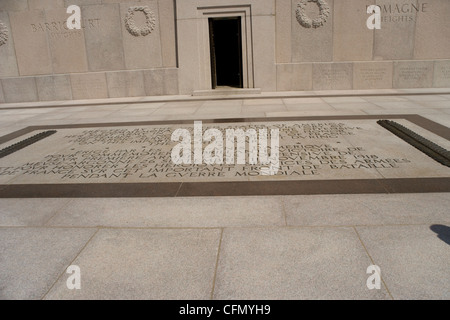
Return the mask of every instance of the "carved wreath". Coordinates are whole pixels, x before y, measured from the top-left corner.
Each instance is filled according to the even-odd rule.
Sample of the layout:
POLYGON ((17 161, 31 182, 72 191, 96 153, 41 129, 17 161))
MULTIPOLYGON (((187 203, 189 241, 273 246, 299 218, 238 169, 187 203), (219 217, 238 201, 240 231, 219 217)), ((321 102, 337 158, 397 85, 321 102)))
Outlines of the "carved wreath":
POLYGON ((8 40, 8 29, 5 24, 3 24, 0 20, 0 46, 4 45, 8 40))
POLYGON ((297 20, 304 28, 317 28, 323 26, 327 20, 330 14, 330 8, 325 0, 302 0, 297 4, 296 15, 297 20), (306 7, 309 2, 313 2, 317 4, 319 8, 319 16, 314 19, 310 19, 305 13, 306 7))
POLYGON ((151 33, 154 29, 156 24, 156 18, 153 12, 149 8, 148 6, 142 6, 138 7, 130 7, 125 17, 125 26, 129 33, 135 36, 146 36, 151 33), (146 20, 144 26, 140 27, 136 27, 134 19, 134 14, 138 11, 144 12, 146 20))

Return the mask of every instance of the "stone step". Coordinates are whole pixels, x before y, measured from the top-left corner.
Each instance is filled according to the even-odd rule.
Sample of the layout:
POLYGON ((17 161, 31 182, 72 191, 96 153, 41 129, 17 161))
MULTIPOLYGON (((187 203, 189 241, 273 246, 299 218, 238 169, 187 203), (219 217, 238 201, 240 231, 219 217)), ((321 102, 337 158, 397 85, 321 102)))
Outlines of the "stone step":
POLYGON ((220 87, 216 89, 204 90, 197 90, 193 92, 193 96, 219 96, 240 95, 257 94, 261 94, 261 89, 259 88, 238 88, 224 87, 220 87))

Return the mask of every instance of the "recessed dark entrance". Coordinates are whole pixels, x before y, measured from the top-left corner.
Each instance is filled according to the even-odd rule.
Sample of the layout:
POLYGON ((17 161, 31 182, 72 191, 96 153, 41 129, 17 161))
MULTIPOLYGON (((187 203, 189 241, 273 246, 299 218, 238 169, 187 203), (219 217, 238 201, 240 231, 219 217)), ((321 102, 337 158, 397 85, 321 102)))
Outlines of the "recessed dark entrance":
POLYGON ((211 64, 212 88, 215 89, 220 86, 243 88, 242 61, 242 49, 241 26, 241 17, 228 17, 226 18, 209 18, 210 47, 211 53, 211 64))

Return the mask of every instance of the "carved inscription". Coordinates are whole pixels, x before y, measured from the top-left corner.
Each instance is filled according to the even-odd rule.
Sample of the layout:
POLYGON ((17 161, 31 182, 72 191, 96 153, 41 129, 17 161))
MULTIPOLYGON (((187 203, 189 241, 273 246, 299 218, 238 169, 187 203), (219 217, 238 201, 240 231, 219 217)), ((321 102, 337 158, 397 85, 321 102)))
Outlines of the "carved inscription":
MULTIPOLYGON (((189 179, 193 181, 200 179, 244 180, 261 175, 260 165, 236 165, 232 164, 222 165, 175 165, 171 160, 171 150, 175 143, 171 141, 172 127, 153 127, 86 129, 81 129, 77 132, 65 135, 59 130, 61 143, 71 147, 58 152, 43 155, 39 161, 25 161, 21 164, 10 163, 10 165, 0 167, 0 179, 21 175, 26 178, 46 178, 59 183, 76 181, 94 182, 104 180, 113 182, 122 181, 162 182, 189 179)), ((270 123, 269 128, 278 128, 280 132, 280 169, 275 177, 260 177, 266 179, 291 179, 318 178, 326 179, 334 175, 346 176, 351 172, 358 172, 363 174, 368 170, 395 169, 408 164, 412 161, 403 157, 388 156, 372 152, 367 146, 355 145, 345 142, 346 137, 356 136, 365 130, 360 127, 338 122, 314 122, 302 123, 296 122, 288 123, 270 123)), ((256 129, 267 128, 266 124, 255 124, 241 125, 221 124, 220 129, 225 135, 226 129, 256 129)), ((210 126, 204 126, 205 131, 210 126)))
MULTIPOLYGON (((421 13, 425 13, 429 12, 430 7, 429 3, 419 1, 418 3, 412 1, 410 2, 389 3, 377 5, 380 9, 381 17, 381 23, 403 23, 412 22, 416 21, 417 14, 421 13)), ((366 9, 369 7, 367 4, 366 9)))
POLYGON ((91 30, 95 30, 100 28, 101 24, 101 20, 98 18, 94 19, 81 19, 81 30, 74 29, 72 30, 67 27, 66 21, 54 21, 38 23, 34 24, 30 24, 30 28, 31 32, 36 33, 43 32, 47 32, 50 37, 56 39, 60 39, 81 38, 83 30, 87 29, 91 30))
POLYGON ((382 81, 385 77, 387 73, 387 69, 375 68, 365 68, 360 70, 360 75, 361 73, 362 80, 372 82, 378 81, 382 81))
POLYGON ((403 67, 399 68, 399 75, 400 79, 411 81, 415 81, 420 80, 426 77, 426 74, 430 71, 428 67, 411 66, 409 67, 403 67))
POLYGON ((7 26, 0 21, 0 46, 4 45, 8 40, 9 35, 8 34, 8 30, 7 26))

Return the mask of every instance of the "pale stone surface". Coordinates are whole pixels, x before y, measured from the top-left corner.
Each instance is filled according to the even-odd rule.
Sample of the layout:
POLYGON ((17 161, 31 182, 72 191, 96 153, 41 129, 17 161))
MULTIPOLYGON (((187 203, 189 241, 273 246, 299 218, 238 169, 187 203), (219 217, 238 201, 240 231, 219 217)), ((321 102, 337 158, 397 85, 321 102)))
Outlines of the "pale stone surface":
POLYGON ((27 0, 2 0, 0 3, 0 10, 9 11, 18 11, 27 10, 28 8, 28 4, 27 0))
POLYGON ((46 21, 50 26, 50 30, 45 31, 47 32, 52 63, 54 73, 69 73, 74 72, 76 73, 88 71, 88 64, 86 52, 85 38, 84 34, 85 30, 98 30, 99 26, 97 21, 82 18, 82 30, 66 30, 65 21, 62 24, 64 17, 69 16, 66 12, 66 8, 45 10, 46 21))
MULTIPOLYGON (((197 26, 197 22, 193 19, 177 20, 178 43, 179 57, 179 88, 180 94, 191 94, 196 89, 200 88, 199 83, 199 75, 198 66, 200 62, 198 58, 198 49, 197 44, 198 40, 198 36, 196 32, 194 32, 197 26)), ((177 13, 180 13, 179 9, 177 6, 177 13)))
POLYGON ((100 296, 104 299, 160 299, 164 300, 181 299, 210 299, 215 269, 216 260, 221 233, 219 229, 199 229, 195 230, 183 229, 124 230, 118 229, 101 229, 74 262, 83 272, 82 290, 67 290, 65 277, 61 278, 44 299, 96 299, 100 296))
POLYGON ((446 194, 385 194, 363 195, 335 195, 289 196, 283 197, 286 213, 286 221, 288 226, 329 226, 372 225, 392 225, 429 223, 430 221, 444 223, 449 223, 448 207, 450 204, 450 199, 442 196, 446 194), (433 211, 428 209, 433 207, 433 211))
POLYGON ((394 299, 405 299, 409 300, 422 299, 441 299, 448 300, 450 296, 450 285, 448 279, 450 275, 448 265, 450 258, 450 253, 448 249, 450 242, 449 229, 448 225, 434 225, 374 227, 357 227, 358 232, 368 251, 376 264, 380 266, 382 277, 389 289, 394 299))
POLYGON ((335 89, 339 90, 346 89, 352 89, 353 81, 353 67, 352 63, 313 63, 313 90, 326 90, 335 89))
MULTIPOLYGON (((223 0, 196 0, 194 1, 177 1, 177 17, 182 20, 187 19, 198 18, 197 13, 197 8, 212 8, 217 7, 225 5, 224 4, 223 0)), ((267 15, 273 15, 275 11, 275 2, 272 0, 246 0, 244 4, 246 6, 252 6, 252 14, 256 16, 267 15)), ((238 7, 243 5, 242 0, 230 0, 227 4, 231 7, 238 7)))
POLYGON ((439 61, 435 61, 434 64, 434 72, 433 83, 433 87, 443 87, 447 88, 450 87, 450 60, 443 60, 439 61))
POLYGON ((402 8, 404 4, 409 5, 413 4, 417 7, 417 0, 399 0, 394 3, 390 0, 376 0, 376 5, 382 6, 381 15, 381 29, 375 31, 374 50, 374 60, 382 60, 413 59, 414 44, 414 33, 416 29, 416 19, 417 14, 414 10, 413 13, 398 13, 396 10, 397 7, 402 8))
POLYGON ((393 88, 427 88, 432 87, 433 79, 433 71, 434 67, 432 61, 399 61, 394 63, 393 88))
POLYGON ((292 24, 291 20, 292 16, 291 12, 292 8, 291 0, 279 0, 275 1, 276 9, 276 54, 277 52, 276 61, 278 63, 288 63, 292 61, 291 37, 292 24))
POLYGON ((448 41, 448 36, 450 33, 450 25, 448 21, 450 14, 450 1, 444 0, 433 0, 435 1, 426 2, 426 12, 418 14, 415 32, 415 40, 414 59, 448 59, 450 50, 450 41, 448 41))
POLYGON ((216 279, 214 295, 215 299, 318 299, 390 299, 384 286, 379 290, 368 290, 366 286, 367 277, 366 272, 367 267, 372 264, 353 229, 349 228, 304 228, 260 228, 256 229, 225 229, 223 236, 216 279))
MULTIPOLYGON (((65 0, 65 6, 66 8, 72 4, 80 6, 85 5, 97 4, 101 4, 102 3, 102 0, 65 0)), ((104 3, 105 1, 103 0, 103 1, 104 3)), ((117 2, 119 1, 114 1, 117 2)))
POLYGON ((63 207, 70 201, 67 199, 20 199, 20 202, 16 199, 0 199, 0 226, 4 227, 9 226, 40 226, 45 225, 47 221, 51 218, 63 207))
POLYGON ((80 99, 91 99, 108 98, 108 92, 106 79, 106 75, 103 73, 88 73, 86 74, 71 74, 70 79, 71 79, 73 99, 77 100, 80 99))
MULTIPOLYGON (((348 136, 345 138, 351 145, 360 146, 364 149, 362 151, 366 154, 358 157, 360 161, 377 166, 377 171, 385 178, 413 178, 418 176, 431 177, 442 177, 450 175, 450 171, 447 167, 432 159, 424 153, 420 152, 414 153, 418 150, 406 142, 401 140, 386 129, 379 131, 372 127, 365 121, 359 121, 358 126, 363 129, 358 135, 348 136), (415 163, 416 169, 408 172, 404 170, 408 163, 415 163), (364 151, 367 150, 365 146, 371 146, 368 153, 364 151), (383 141, 377 143, 374 141, 383 141)), ((400 110, 400 113, 413 113, 400 110)))
POLYGON ((6 43, 0 46, 0 77, 14 76, 18 76, 18 70, 16 57, 14 45, 14 39, 12 35, 11 26, 10 26, 8 14, 5 12, 0 11, 0 22, 7 27, 8 31, 8 39, 6 43))
POLYGON ((70 79, 70 75, 57 75, 53 76, 44 76, 36 77, 36 83, 39 99, 41 101, 47 101, 68 100, 72 99, 72 95, 70 79))
POLYGON ((159 18, 160 36, 162 56, 162 63, 163 67, 176 67, 177 65, 176 40, 175 35, 175 31, 174 12, 175 14, 174 3, 176 2, 169 0, 159 0, 158 5, 160 20, 159 18))
POLYGON ((393 62, 353 62, 353 89, 357 90, 360 89, 377 89, 392 88, 393 74, 393 62))
POLYGON ((193 198, 174 198, 169 200, 165 198, 103 199, 74 199, 48 223, 53 226, 82 226, 86 227, 97 226, 104 226, 119 227, 125 225, 129 227, 234 227, 244 226, 248 227, 263 226, 280 226, 284 225, 283 207, 280 198, 244 197, 222 197, 218 198, 200 197, 193 198))
POLYGON ((109 96, 110 98, 123 97, 128 97, 145 96, 144 77, 142 71, 119 71, 117 72, 107 72, 106 75, 108 87, 109 96))
MULTIPOLYGON (((0 249, 2 253, 2 258, 0 261, 0 281, 2 285, 0 292, 0 299, 20 300, 23 299, 41 299, 50 288, 59 276, 65 272, 65 270, 94 233, 96 229, 68 229, 18 228, 0 228, 0 249)), ((64 281, 64 285, 67 278, 63 275, 64 281)))
MULTIPOLYGON (((277 127, 280 131, 280 168, 276 175, 270 176, 261 174, 261 163, 250 164, 247 156, 244 165, 236 164, 236 159, 230 162, 223 158, 224 164, 204 166, 196 165, 178 167, 173 162, 170 154, 177 143, 170 140, 175 129, 184 128, 193 131, 193 124, 159 125, 120 127, 58 129, 58 132, 37 144, 3 158, 0 173, 0 183, 6 184, 81 183, 133 183, 182 182, 258 181, 336 180, 397 178, 450 177, 448 169, 401 140, 377 124, 375 120, 356 120, 325 121, 310 121, 260 122, 246 123, 245 128, 277 127), (102 168, 91 171, 95 163, 102 168)), ((202 108, 203 102, 192 101, 188 104, 170 104, 144 114, 149 117, 189 115, 195 120, 220 112, 209 107, 202 108)), ((124 112, 115 115, 115 110, 94 110, 72 114, 67 118, 84 122, 110 121, 123 118, 124 112)), ((334 111, 333 107, 316 103, 308 107, 299 106, 299 111, 290 111, 294 114, 348 114, 348 111, 334 111)), ((245 124, 215 123, 203 125, 203 129, 214 128, 221 130, 222 138, 226 137, 225 128, 236 127, 242 128, 245 124)), ((133 118, 124 120, 145 120, 141 111, 133 118)), ((238 104, 237 109, 231 106, 230 116, 240 111, 242 106, 238 104)), ((268 115, 283 115, 287 111, 271 112, 266 110, 268 115)), ((226 110, 226 106, 220 106, 221 110, 226 110)), ((372 110, 378 113, 386 110, 372 110)), ((296 106, 290 105, 289 110, 296 106)))
MULTIPOLYGON (((60 8, 64 7, 64 0, 28 0, 29 9, 32 10, 45 9, 49 9, 60 8)), ((76 1, 73 1, 70 3, 75 4, 76 1)))
POLYGON ((30 11, 10 12, 9 14, 15 46, 19 72, 21 76, 28 75, 52 74, 52 64, 50 56, 50 51, 47 36, 45 22, 45 14, 43 10, 32 10, 30 11))
POLYGON ((302 63, 300 64, 277 64, 277 91, 291 91, 312 90, 312 63, 302 63))
MULTIPOLYGON (((299 24, 296 18, 296 12, 298 1, 292 0, 292 9, 291 13, 292 29, 292 62, 311 62, 332 61, 333 57, 333 10, 334 0, 326 0, 330 8, 330 15, 324 25, 318 28, 306 28, 299 24)), ((307 7, 306 13, 312 20, 318 16, 318 9, 317 5, 313 3, 309 3, 307 7)))
POLYGON ((106 4, 102 5, 82 6, 81 13, 84 19, 91 19, 99 23, 99 28, 88 28, 84 30, 89 69, 91 71, 107 71, 124 69, 125 65, 124 60, 122 37, 122 21, 120 18, 120 10, 118 4, 106 4))
POLYGON ((334 2, 334 10, 333 17, 334 21, 333 28, 333 57, 334 61, 357 61, 372 60, 373 52, 373 42, 374 32, 365 27, 368 16, 366 13, 366 6, 372 5, 375 1, 371 0, 339 0, 334 2))
POLYGON ((38 101, 38 96, 36 87, 35 78, 33 77, 27 77, 23 78, 10 78, 2 79, 2 85, 4 97, 6 102, 19 102, 38 101))
POLYGON ((3 89, 1 84, 1 80, 0 83, 0 103, 4 103, 5 102, 5 98, 3 93, 3 89))
MULTIPOLYGON (((162 58, 160 32, 159 24, 161 20, 159 13, 157 1, 144 1, 142 2, 128 2, 120 4, 120 21, 123 22, 127 13, 129 8, 136 6, 146 6, 153 12, 155 19, 155 26, 152 32, 146 36, 135 36, 129 33, 124 24, 122 27, 122 34, 126 69, 145 69, 162 66, 162 58)), ((134 15, 134 21, 137 27, 144 25, 145 20, 143 12, 136 12, 134 15)))
POLYGON ((175 95, 179 93, 178 86, 178 69, 172 68, 174 69, 159 69, 143 70, 144 78, 145 94, 150 96, 155 95, 175 95))
POLYGON ((272 16, 255 16, 252 20, 254 30, 259 30, 253 33, 253 43, 254 65, 254 73, 255 77, 254 82, 255 87, 265 91, 276 91, 276 75, 275 56, 275 52, 273 47, 275 42, 275 18, 272 16))

